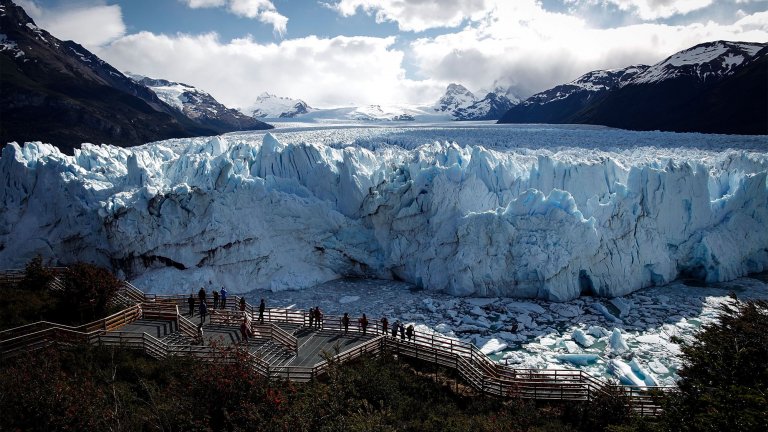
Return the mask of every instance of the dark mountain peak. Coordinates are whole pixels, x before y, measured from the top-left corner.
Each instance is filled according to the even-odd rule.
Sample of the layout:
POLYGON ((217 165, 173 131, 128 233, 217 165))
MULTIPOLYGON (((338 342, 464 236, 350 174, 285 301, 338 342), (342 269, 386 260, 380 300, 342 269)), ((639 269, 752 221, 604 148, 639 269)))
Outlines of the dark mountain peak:
POLYGON ((683 77, 692 77, 700 82, 715 81, 733 73, 759 56, 761 51, 765 52, 768 43, 733 42, 720 40, 699 44, 679 52, 652 66, 632 81, 636 84, 660 82, 665 80, 683 77))
MULTIPOLYGON (((22 8, 7 0, 0 0, 0 109, 0 140, 3 147, 7 142, 44 141, 56 145, 64 151, 70 153, 83 142, 102 143, 129 146, 163 139, 217 134, 242 129, 226 125, 209 126, 193 120, 164 103, 148 88, 133 81, 80 45, 71 41, 62 42, 37 26, 22 8)), ((266 124, 258 122, 252 128, 270 128, 266 124)))
POLYGON ((557 86, 533 96, 508 111, 500 121, 504 123, 572 123, 595 124, 634 130, 658 130, 688 132, 755 134, 768 134, 768 81, 765 74, 768 69, 768 44, 721 41, 715 41, 697 45, 679 52, 652 66, 637 65, 614 71, 593 71, 569 83, 557 86))
POLYGON ((452 112, 458 109, 466 109, 478 100, 474 94, 461 84, 452 83, 447 86, 445 94, 439 99, 434 108, 436 111, 445 112, 452 112))

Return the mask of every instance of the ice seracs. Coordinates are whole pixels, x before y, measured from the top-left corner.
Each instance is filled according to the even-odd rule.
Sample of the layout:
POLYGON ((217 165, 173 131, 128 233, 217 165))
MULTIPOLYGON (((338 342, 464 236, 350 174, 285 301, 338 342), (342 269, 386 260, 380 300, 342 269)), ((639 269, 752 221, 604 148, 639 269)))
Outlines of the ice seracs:
MULTIPOLYGON (((129 149, 86 145, 69 158, 45 144, 8 145, 0 160, 0 202, 6 210, 0 214, 0 261, 19 267, 36 254, 92 261, 115 266, 127 275, 176 274, 180 282, 215 276, 231 283, 233 293, 260 287, 276 290, 306 287, 344 276, 402 279, 428 290, 464 296, 511 296, 565 301, 586 294, 614 297, 686 276, 714 283, 768 268, 766 156, 760 152, 675 150, 675 160, 658 160, 658 151, 632 150, 631 158, 622 152, 501 150, 445 142, 432 142, 410 150, 389 145, 369 149, 361 145, 334 147, 323 144, 325 133, 344 133, 353 138, 372 130, 336 129, 323 132, 239 135, 167 141, 129 149)), ((610 312, 600 301, 582 305, 556 305, 535 314, 523 309, 515 317, 519 329, 533 329, 548 312, 568 320, 584 314, 601 314, 615 324, 633 324, 633 308, 615 301, 610 312)), ((465 325, 481 329, 492 328, 495 313, 478 304, 478 314, 465 316, 465 325)), ((497 132, 493 127, 473 131, 473 141, 497 132)))

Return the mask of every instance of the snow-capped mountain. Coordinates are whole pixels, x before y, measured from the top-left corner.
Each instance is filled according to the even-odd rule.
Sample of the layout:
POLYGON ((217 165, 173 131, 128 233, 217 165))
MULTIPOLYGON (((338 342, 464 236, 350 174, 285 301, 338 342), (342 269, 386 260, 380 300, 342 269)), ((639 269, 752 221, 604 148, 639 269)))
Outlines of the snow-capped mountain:
POLYGON ((625 84, 633 79, 639 74, 648 69, 647 65, 634 65, 626 68, 614 70, 600 70, 589 72, 572 81, 533 95, 508 111, 500 117, 500 122, 525 123, 566 123, 572 114, 578 112, 600 96, 625 84), (516 121, 508 121, 512 118, 516 121))
POLYGON ((434 107, 435 111, 449 114, 454 120, 496 120, 502 117, 510 108, 520 101, 507 90, 499 87, 488 93, 484 98, 479 99, 470 91, 465 87, 459 84, 451 83, 447 88, 445 93, 436 103, 434 107))
POLYGON ((477 101, 477 97, 463 85, 453 83, 448 85, 445 93, 436 103, 434 107, 435 111, 452 113, 459 109, 467 109, 477 101))
POLYGON ((570 83, 558 86, 532 96, 506 113, 499 123, 573 123, 596 124, 635 130, 661 130, 685 132, 768 134, 768 87, 765 72, 768 61, 768 44, 718 41, 698 45, 675 54, 652 66, 637 65, 614 71, 593 71, 570 83))
POLYGON ((657 83, 667 80, 684 77, 696 77, 700 82, 718 81, 728 76, 734 75, 741 67, 755 59, 759 52, 765 48, 768 44, 762 43, 748 43, 721 41, 701 44, 677 53, 647 69, 632 80, 631 84, 644 84, 657 83))
POLYGON ((221 132, 240 130, 255 130, 264 129, 264 123, 242 113, 237 110, 229 108, 220 103, 208 93, 193 86, 187 84, 169 81, 164 79, 155 79, 135 74, 125 73, 131 78, 138 83, 151 89, 162 101, 176 109, 194 121, 204 126, 212 127, 223 130, 221 132))
POLYGON ((315 110, 306 103, 300 99, 294 99, 286 97, 281 97, 265 92, 258 96, 256 102, 251 106, 243 111, 250 114, 254 117, 259 118, 292 118, 299 117, 315 110))
MULTIPOLYGON (((227 130, 200 124, 163 102, 148 88, 137 83, 75 42, 59 40, 35 24, 23 9, 9 0, 0 0, 0 61, 2 65, 0 76, 0 116, 2 123, 0 130, 0 146, 12 141, 43 141, 55 144, 63 151, 70 153, 83 142, 108 143, 123 146, 130 146, 168 138, 218 134, 227 130)), ((270 128, 265 123, 261 128, 270 128)))

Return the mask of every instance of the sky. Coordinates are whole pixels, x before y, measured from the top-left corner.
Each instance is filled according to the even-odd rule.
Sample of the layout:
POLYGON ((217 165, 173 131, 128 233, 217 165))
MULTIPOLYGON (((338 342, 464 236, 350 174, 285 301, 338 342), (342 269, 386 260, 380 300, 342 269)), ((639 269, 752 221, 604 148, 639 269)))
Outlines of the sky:
POLYGON ((460 83, 482 97, 484 92, 501 85, 522 99, 593 70, 619 68, 635 64, 653 64, 695 44, 717 40, 768 42, 768 0, 14 0, 41 26, 60 39, 76 41, 122 71, 189 84, 206 91, 227 106, 248 109, 262 92, 300 99, 317 108, 372 104, 428 104, 436 102, 450 83, 460 83))

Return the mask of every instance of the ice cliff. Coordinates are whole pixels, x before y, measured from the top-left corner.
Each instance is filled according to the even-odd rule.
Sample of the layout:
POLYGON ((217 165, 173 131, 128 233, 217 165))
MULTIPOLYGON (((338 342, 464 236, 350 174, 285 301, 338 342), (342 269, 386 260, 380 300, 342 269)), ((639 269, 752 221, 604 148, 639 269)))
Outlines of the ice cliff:
POLYGON ((383 145, 372 150, 357 146, 338 148, 317 143, 284 143, 270 133, 164 141, 130 149, 86 144, 71 157, 44 143, 7 144, 0 159, 0 267, 20 267, 37 253, 66 262, 85 260, 111 266, 153 292, 176 291, 212 280, 238 293, 256 288, 302 288, 343 276, 394 278, 457 295, 532 297, 561 301, 587 294, 616 297, 647 286, 664 284, 682 276, 710 282, 726 280, 768 269, 768 153, 735 150, 658 156, 656 149, 636 149, 629 153, 578 149, 558 151, 502 150, 439 141, 412 149, 383 145))

